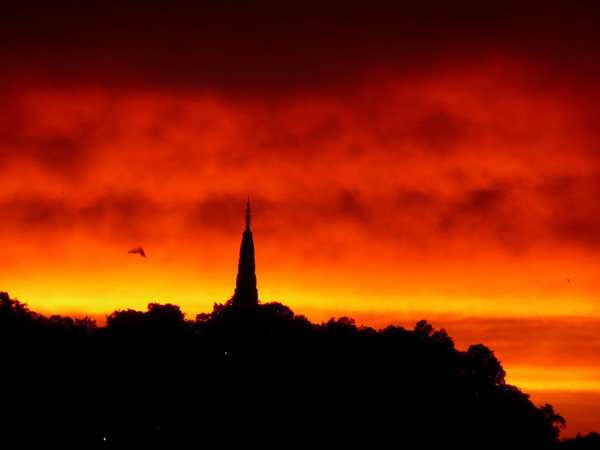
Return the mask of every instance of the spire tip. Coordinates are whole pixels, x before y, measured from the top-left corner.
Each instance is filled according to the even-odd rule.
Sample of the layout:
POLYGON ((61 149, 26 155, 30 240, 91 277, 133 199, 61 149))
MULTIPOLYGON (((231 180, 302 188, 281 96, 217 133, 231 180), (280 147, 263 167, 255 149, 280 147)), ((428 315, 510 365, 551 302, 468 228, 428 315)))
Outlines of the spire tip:
POLYGON ((248 197, 246 215, 246 228, 249 229, 250 225, 251 217, 250 213, 251 213, 250 207, 250 203, 249 196, 248 197))

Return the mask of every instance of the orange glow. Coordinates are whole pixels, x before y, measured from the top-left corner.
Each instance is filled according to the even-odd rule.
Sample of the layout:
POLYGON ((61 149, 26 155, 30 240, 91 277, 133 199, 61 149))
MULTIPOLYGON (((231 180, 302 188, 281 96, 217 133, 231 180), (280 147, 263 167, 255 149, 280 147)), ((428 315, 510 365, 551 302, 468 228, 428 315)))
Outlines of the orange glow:
POLYGON ((251 195, 259 295, 263 302, 280 301, 315 322, 340 315, 355 317, 358 323, 376 327, 426 318, 450 333, 460 349, 481 342, 493 348, 507 370, 507 381, 527 391, 588 391, 600 394, 600 360, 577 350, 600 345, 590 328, 577 337, 572 330, 600 318, 598 267, 600 192, 597 130, 593 128, 598 92, 576 97, 549 75, 513 59, 494 57, 484 63, 416 76, 398 76, 382 70, 367 77, 353 95, 318 93, 260 100, 205 92, 161 92, 145 89, 120 95, 92 87, 54 88, 20 87, 2 107, 12 114, 0 127, 2 144, 0 204, 4 213, 0 226, 0 288, 42 313, 106 315, 118 308, 144 309, 149 302, 178 303, 189 319, 232 297, 246 196, 251 195), (148 252, 147 260, 126 252, 139 244, 148 252), (539 76, 547 81, 547 90, 537 86, 539 76), (539 340, 540 329, 553 333, 539 340))

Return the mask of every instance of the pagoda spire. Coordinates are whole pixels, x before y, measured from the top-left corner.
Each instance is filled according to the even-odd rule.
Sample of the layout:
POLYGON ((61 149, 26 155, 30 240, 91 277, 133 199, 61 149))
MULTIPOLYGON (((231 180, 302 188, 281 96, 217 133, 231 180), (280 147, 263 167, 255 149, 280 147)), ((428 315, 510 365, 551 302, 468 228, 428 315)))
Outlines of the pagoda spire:
POLYGON ((258 296, 256 283, 254 247, 252 233, 250 230, 251 214, 249 197, 248 197, 245 221, 246 227, 244 231, 241 245, 235 291, 232 300, 232 305, 237 308, 252 308, 258 306, 258 296))

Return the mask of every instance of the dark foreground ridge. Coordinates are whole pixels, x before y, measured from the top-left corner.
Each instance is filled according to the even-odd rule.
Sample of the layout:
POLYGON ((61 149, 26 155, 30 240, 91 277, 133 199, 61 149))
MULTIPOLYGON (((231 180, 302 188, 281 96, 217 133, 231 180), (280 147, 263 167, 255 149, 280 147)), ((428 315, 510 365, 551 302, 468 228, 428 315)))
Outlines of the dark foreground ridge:
POLYGON ((235 308, 231 303, 215 305, 213 312, 187 321, 177 305, 151 303, 145 312, 130 310, 112 312, 103 328, 88 319, 75 320, 60 316, 45 317, 29 310, 26 305, 0 292, 0 335, 3 345, 1 447, 6 448, 139 448, 226 448, 259 444, 263 448, 391 448, 431 448, 459 444, 464 448, 584 448, 585 442, 597 443, 597 435, 561 443, 558 438, 563 419, 548 405, 536 408, 519 388, 505 384, 503 368, 490 349, 478 343, 464 352, 455 349, 452 339, 442 330, 436 331, 423 320, 412 330, 391 326, 381 330, 356 326, 351 318, 338 318, 316 326, 279 303, 260 304, 252 310, 235 308), (17 442, 18 447, 4 445, 17 442))

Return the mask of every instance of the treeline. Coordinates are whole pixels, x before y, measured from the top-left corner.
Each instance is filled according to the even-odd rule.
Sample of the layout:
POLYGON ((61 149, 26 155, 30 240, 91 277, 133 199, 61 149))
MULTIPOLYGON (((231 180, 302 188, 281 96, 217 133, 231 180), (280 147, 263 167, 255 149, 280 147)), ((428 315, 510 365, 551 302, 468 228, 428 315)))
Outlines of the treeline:
POLYGON ((229 303, 215 305, 213 311, 189 321, 177 305, 149 303, 147 311, 121 310, 113 312, 101 328, 88 318, 80 319, 54 315, 46 317, 29 310, 26 305, 0 292, 0 335, 4 366, 0 379, 3 401, 0 444, 18 441, 19 447, 59 448, 192 448, 259 444, 263 448, 349 447, 384 448, 432 448, 438 445, 458 444, 468 448, 595 448, 598 440, 595 434, 560 442, 559 434, 565 420, 548 405, 536 407, 520 389, 505 383, 505 372, 492 350, 479 343, 459 352, 448 334, 421 320, 412 330, 393 325, 381 330, 358 326, 346 316, 316 325, 280 303, 268 303, 251 310, 238 310, 229 303))

